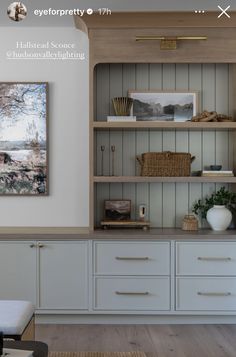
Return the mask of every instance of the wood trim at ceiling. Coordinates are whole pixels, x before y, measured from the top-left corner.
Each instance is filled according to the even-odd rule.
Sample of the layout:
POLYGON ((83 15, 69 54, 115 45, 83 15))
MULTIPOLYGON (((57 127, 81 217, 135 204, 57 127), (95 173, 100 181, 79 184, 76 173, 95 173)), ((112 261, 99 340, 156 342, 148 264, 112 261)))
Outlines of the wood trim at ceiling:
POLYGON ((236 11, 229 11, 230 18, 223 15, 218 19, 220 12, 221 11, 207 12, 204 14, 195 14, 194 11, 190 12, 113 12, 112 15, 100 15, 97 13, 90 15, 86 14, 82 17, 74 15, 75 27, 88 34, 91 29, 118 29, 147 28, 174 28, 180 27, 182 28, 186 27, 195 28, 236 28, 236 11))

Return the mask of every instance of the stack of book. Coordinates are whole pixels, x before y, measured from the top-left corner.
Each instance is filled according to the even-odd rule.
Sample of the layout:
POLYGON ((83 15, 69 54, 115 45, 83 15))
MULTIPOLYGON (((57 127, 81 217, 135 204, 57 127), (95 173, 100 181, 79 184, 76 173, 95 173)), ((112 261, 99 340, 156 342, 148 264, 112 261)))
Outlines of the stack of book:
POLYGON ((217 176, 222 177, 222 176, 225 177, 234 177, 234 174, 232 170, 203 170, 201 175, 205 177, 213 177, 217 176))
POLYGON ((107 116, 107 121, 110 122, 125 122, 136 121, 136 116, 107 116))

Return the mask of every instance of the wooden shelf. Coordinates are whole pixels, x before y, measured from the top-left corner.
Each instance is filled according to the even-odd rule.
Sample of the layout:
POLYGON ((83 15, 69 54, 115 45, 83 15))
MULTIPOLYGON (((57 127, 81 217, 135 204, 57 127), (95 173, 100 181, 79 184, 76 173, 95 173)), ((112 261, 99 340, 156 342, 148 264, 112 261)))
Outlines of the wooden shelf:
POLYGON ((97 130, 116 129, 122 130, 123 129, 155 129, 186 130, 199 130, 203 129, 210 130, 210 129, 217 130, 223 130, 232 129, 236 130, 236 122, 190 122, 191 121, 183 122, 164 122, 152 121, 120 122, 115 122, 97 121, 92 123, 93 128, 97 130))
POLYGON ((236 183, 236 177, 203 177, 199 176, 179 177, 158 177, 136 176, 94 176, 93 181, 96 183, 159 183, 214 183, 236 183))

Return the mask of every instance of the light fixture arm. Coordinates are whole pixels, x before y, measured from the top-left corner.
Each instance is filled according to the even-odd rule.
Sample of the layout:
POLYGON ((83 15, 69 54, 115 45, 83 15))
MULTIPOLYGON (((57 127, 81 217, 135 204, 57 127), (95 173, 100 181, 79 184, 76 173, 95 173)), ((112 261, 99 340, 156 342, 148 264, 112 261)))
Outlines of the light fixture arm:
POLYGON ((177 41, 185 40, 189 40, 193 41, 198 40, 198 41, 207 40, 207 37, 205 36, 136 36, 136 41, 153 41, 160 40, 160 49, 165 49, 172 50, 177 49, 177 41))

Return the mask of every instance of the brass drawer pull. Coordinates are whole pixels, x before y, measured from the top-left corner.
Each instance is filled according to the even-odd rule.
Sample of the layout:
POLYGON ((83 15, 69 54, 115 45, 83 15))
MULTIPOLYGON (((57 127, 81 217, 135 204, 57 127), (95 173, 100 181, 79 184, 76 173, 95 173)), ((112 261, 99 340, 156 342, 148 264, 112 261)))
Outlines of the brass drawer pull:
POLYGON ((232 294, 229 292, 199 292, 196 294, 203 296, 229 296, 232 294))
POLYGON ((115 259, 118 260, 143 260, 141 261, 145 260, 149 260, 149 257, 124 257, 116 256, 115 259))
POLYGON ((38 243, 38 247, 41 248, 45 247, 44 246, 42 243, 38 243))
POLYGON ((114 292, 118 295, 149 295, 149 292, 128 292, 130 291, 125 292, 119 291, 114 292))
POLYGON ((233 260, 229 257, 199 257, 196 259, 203 261, 230 261, 233 260))

